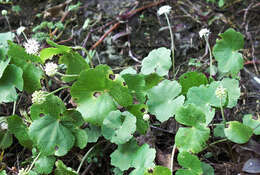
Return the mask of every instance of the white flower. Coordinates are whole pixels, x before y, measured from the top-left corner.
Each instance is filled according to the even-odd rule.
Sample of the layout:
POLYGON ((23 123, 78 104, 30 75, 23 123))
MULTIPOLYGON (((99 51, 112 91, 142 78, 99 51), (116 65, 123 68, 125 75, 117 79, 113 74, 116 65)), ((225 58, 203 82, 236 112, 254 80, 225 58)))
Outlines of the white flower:
POLYGON ((54 63, 50 62, 51 63, 47 63, 45 66, 45 73, 49 76, 53 76, 57 73, 58 69, 58 65, 54 63))
POLYGON ((148 121, 150 118, 149 114, 144 114, 143 116, 143 120, 148 121))
POLYGON ((26 41, 28 42, 24 43, 24 45, 25 49, 28 54, 32 54, 37 55, 40 47, 40 45, 37 40, 36 40, 32 38, 28 40, 26 41))
POLYGON ((157 13, 159 16, 163 14, 167 14, 170 13, 171 9, 171 6, 167 5, 160 7, 158 11, 157 12, 157 13))
POLYGON ((226 97, 226 89, 222 87, 224 86, 220 86, 216 89, 215 93, 218 98, 221 98, 226 97))
POLYGON ((27 175, 27 173, 25 169, 23 168, 20 170, 19 171, 18 175, 27 175))
POLYGON ((1 130, 7 130, 8 128, 8 124, 6 122, 2 122, 0 125, 1 130))
POLYGON ((39 90, 40 91, 35 91, 32 95, 32 103, 39 104, 41 104, 45 101, 46 97, 46 92, 39 90))
POLYGON ((199 31, 200 38, 201 37, 202 39, 203 36, 207 37, 210 33, 210 31, 206 28, 202 29, 199 31))

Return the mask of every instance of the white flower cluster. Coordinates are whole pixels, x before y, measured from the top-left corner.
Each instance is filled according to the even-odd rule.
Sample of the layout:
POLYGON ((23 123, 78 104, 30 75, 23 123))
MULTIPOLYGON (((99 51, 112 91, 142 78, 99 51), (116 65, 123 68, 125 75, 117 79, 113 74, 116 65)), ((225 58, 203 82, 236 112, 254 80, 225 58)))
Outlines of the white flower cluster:
POLYGON ((54 63, 50 62, 51 63, 47 63, 45 66, 45 71, 46 75, 50 76, 50 77, 55 75, 57 73, 58 69, 58 65, 54 63))
POLYGON ((23 167, 21 170, 20 168, 18 175, 27 175, 27 173, 25 169, 23 167))
POLYGON ((32 103, 37 104, 41 104, 45 101, 46 97, 46 92, 45 92, 41 90, 37 91, 35 91, 32 95, 32 103))
POLYGON ((143 116, 143 120, 148 121, 150 119, 150 115, 148 114, 144 114, 143 116))
POLYGON ((169 14, 171 10, 172 7, 168 5, 166 5, 161 7, 160 7, 158 11, 157 12, 157 13, 159 16, 163 14, 169 14))
POLYGON ((203 36, 208 37, 210 33, 210 31, 206 28, 202 29, 199 31, 200 38, 201 37, 202 39, 203 36))
POLYGON ((36 40, 32 38, 30 40, 29 38, 25 44, 24 42, 25 51, 29 54, 37 55, 40 48, 40 45, 37 40, 36 40))
POLYGON ((226 88, 223 88, 223 86, 219 86, 216 90, 215 93, 218 98, 225 98, 227 94, 226 95, 227 91, 226 93, 226 88))

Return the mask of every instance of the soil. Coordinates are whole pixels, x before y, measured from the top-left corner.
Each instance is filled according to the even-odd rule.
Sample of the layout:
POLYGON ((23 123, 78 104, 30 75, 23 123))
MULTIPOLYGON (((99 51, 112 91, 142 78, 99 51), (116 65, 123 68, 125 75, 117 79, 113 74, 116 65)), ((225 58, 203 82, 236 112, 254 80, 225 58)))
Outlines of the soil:
MULTIPOLYGON (((12 0, 13 5, 20 5, 21 11, 16 13, 11 10, 12 4, 0 3, 0 11, 4 9, 8 10, 8 17, 12 31, 22 26, 26 27, 25 34, 32 37, 36 32, 32 32, 33 28, 43 21, 57 23, 64 17, 62 23, 66 24, 63 31, 59 30, 54 34, 58 36, 54 42, 70 46, 80 46, 90 49, 115 23, 119 22, 118 26, 105 37, 104 41, 95 47, 97 53, 93 60, 95 65, 102 63, 110 66, 117 72, 129 66, 133 66, 138 69, 143 58, 145 58, 151 50, 160 47, 170 48, 171 42, 166 20, 163 16, 158 16, 157 11, 159 7, 166 4, 172 6, 172 11, 169 17, 174 34, 176 48, 175 51, 177 78, 182 74, 188 71, 195 70, 206 72, 209 64, 209 54, 205 55, 205 41, 199 37, 198 32, 203 28, 207 28, 211 31, 210 36, 210 44, 213 48, 219 33, 231 27, 245 35, 245 48, 242 50, 245 62, 245 67, 252 75, 243 69, 239 75, 242 94, 236 107, 224 110, 227 120, 240 120, 245 113, 258 117, 260 112, 260 85, 253 80, 252 74, 257 75, 260 70, 260 3, 256 0, 228 0, 224 7, 220 8, 217 4, 209 3, 204 0, 167 0, 147 8, 147 4, 157 2, 150 0, 86 0, 73 1, 72 4, 82 2, 78 10, 70 12, 65 16, 65 6, 59 6, 64 0, 12 0), (192 57, 201 60, 201 67, 187 65, 192 57), (145 8, 132 15, 127 12, 143 7, 145 8), (82 26, 87 19, 91 21, 85 30, 82 26), (53 10, 51 14, 46 13, 53 10)), ((247 144, 241 146, 230 142, 222 142, 207 149, 199 154, 200 159, 213 166, 217 175, 228 175, 247 174, 241 170, 245 162, 250 158, 259 156, 260 152, 255 149, 247 149, 251 146, 247 144)), ((138 137, 139 143, 147 143, 156 148, 157 152, 156 164, 168 166, 171 151, 174 144, 174 137, 177 127, 175 121, 171 119, 164 123, 160 123, 153 118, 151 122, 153 128, 144 136, 138 137)), ((111 175, 110 155, 117 146, 109 143, 105 145, 97 149, 95 156, 97 160, 86 164, 81 173, 88 175, 111 175)), ((31 152, 24 149, 16 142, 5 152, 4 162, 9 169, 10 174, 30 160, 31 152)), ((92 145, 90 143, 84 150, 74 149, 67 155, 62 157, 62 161, 71 168, 77 169, 82 157, 92 145)), ((1 104, 0 109, 0 115, 5 116, 10 114, 12 110, 12 104, 1 104)), ((0 33, 10 31, 5 18, 0 15, 0 33)), ((39 31, 47 33, 52 38, 54 29, 43 28, 39 31)), ((221 116, 218 112, 213 121, 218 124, 221 120, 221 116)), ((256 145, 259 144, 260 137, 254 137, 250 140, 256 145)), ((18 36, 16 42, 21 43, 25 40, 23 36, 18 36)), ((46 43, 42 40, 42 46, 46 47, 46 43)), ((175 170, 179 168, 174 161, 175 170)), ((26 106, 26 101, 22 105, 26 106)), ((210 143, 215 141, 210 139, 210 143)))

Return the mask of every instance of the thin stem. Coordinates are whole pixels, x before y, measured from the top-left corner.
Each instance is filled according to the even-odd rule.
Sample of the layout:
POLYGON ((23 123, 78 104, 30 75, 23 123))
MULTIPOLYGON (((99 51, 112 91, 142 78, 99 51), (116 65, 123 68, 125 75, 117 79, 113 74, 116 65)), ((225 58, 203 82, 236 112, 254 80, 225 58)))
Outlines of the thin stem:
POLYGON ((208 36, 205 36, 205 38, 207 46, 210 56, 210 78, 212 78, 213 69, 212 58, 212 54, 209 42, 209 40, 208 36))
POLYGON ((171 171, 173 174, 173 165, 175 152, 176 148, 176 144, 174 144, 171 156, 171 171))
POLYGON ((46 96, 53 94, 63 89, 70 88, 70 86, 65 86, 61 87, 47 94, 46 96))
POLYGON ((224 125, 225 125, 226 122, 223 109, 222 102, 222 96, 220 99, 220 105, 221 113, 224 125))
POLYGON ((5 18, 6 20, 10 31, 12 31, 11 26, 9 20, 7 16, 5 16, 5 18))
POLYGON ((16 101, 14 101, 13 106, 12 116, 13 115, 15 115, 16 105, 16 101))
POLYGON ((72 48, 77 50, 78 49, 79 49, 85 52, 87 56, 90 63, 91 67, 94 67, 92 60, 92 57, 94 56, 90 55, 90 54, 85 48, 80 46, 77 46, 72 48))
POLYGON ((28 173, 30 172, 30 171, 33 167, 35 163, 38 159, 41 153, 39 153, 33 161, 29 168, 27 168, 29 169, 25 171, 28 173))
POLYGON ((28 39, 25 33, 23 31, 22 33, 23 35, 26 40, 27 42, 28 40, 28 39))
POLYGON ((80 76, 76 74, 72 75, 67 74, 63 74, 59 72, 56 72, 56 74, 57 74, 64 77, 77 77, 80 76))
POLYGON ((167 21, 168 26, 170 33, 171 40, 171 44, 172 58, 172 65, 174 78, 175 80, 175 73, 174 75, 175 69, 175 55, 174 57, 175 53, 174 51, 175 47, 174 42, 174 38, 171 26, 167 13, 164 13, 167 21))

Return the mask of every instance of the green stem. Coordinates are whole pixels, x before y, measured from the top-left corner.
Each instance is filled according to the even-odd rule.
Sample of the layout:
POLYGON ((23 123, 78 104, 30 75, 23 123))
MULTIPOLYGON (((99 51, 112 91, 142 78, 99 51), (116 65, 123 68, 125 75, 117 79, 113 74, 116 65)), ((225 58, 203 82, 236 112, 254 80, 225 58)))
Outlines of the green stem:
POLYGON ((13 108, 12 115, 15 115, 16 105, 16 101, 14 101, 13 108))
POLYGON ((209 42, 209 40, 208 36, 205 36, 205 38, 208 50, 209 50, 210 58, 210 78, 212 79, 213 66, 212 59, 212 54, 209 42))
POLYGON ((57 74, 64 77, 77 77, 80 76, 76 74, 72 75, 67 74, 63 74, 59 72, 56 72, 56 74, 57 74))
POLYGON ((176 148, 176 144, 175 143, 172 150, 171 159, 171 165, 170 169, 171 167, 171 171, 173 174, 173 165, 175 152, 176 148))
POLYGON ((65 86, 61 87, 47 94, 46 96, 53 94, 63 89, 70 88, 70 86, 65 86))
POLYGON ((83 50, 85 52, 89 60, 90 64, 93 69, 94 66, 92 60, 92 56, 90 54, 85 48, 80 46, 77 46, 72 48, 74 49, 78 50, 76 49, 83 50))
POLYGON ((27 172, 28 174, 33 167, 35 163, 38 159, 41 153, 39 153, 33 161, 29 168, 26 170, 26 174, 27 172))
POLYGON ((174 37, 171 26, 167 13, 165 13, 165 15, 167 22, 170 33, 171 40, 171 44, 172 58, 172 65, 174 78, 175 80, 175 55, 174 57, 175 53, 175 50, 174 52, 175 47, 174 42, 174 37))
POLYGON ((222 96, 220 99, 220 105, 221 113, 224 125, 226 124, 226 122, 223 109, 222 102, 222 96))

